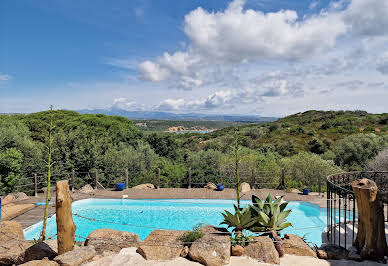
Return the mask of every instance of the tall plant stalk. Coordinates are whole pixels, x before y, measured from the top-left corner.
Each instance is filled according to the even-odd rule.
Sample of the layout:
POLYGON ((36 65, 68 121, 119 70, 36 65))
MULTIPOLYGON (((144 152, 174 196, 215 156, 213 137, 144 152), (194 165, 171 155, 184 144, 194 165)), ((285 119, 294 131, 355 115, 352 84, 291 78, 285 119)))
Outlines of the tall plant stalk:
POLYGON ((50 197, 50 193, 51 173, 51 168, 52 164, 51 160, 52 154, 53 134, 53 107, 51 104, 50 109, 50 121, 49 130, 48 149, 48 159, 46 163, 47 169, 47 185, 46 198, 44 215, 43 222, 43 226, 41 234, 40 240, 43 241, 46 239, 46 230, 48 214, 49 201, 50 197))
POLYGON ((235 143, 234 144, 235 165, 235 169, 236 185, 237 201, 237 205, 240 210, 240 184, 239 167, 238 148, 238 132, 237 128, 235 128, 235 132, 234 139, 235 143))

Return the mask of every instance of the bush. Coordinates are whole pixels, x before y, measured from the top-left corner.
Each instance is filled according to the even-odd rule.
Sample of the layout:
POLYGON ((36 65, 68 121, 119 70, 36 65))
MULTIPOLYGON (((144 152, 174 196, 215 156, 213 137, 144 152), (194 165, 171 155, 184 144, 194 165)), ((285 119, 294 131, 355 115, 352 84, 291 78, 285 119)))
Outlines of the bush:
POLYGON ((195 241, 203 237, 203 232, 199 229, 204 225, 200 223, 193 227, 192 231, 186 233, 181 236, 178 240, 182 241, 185 245, 189 245, 189 246, 195 241))
POLYGON ((388 136, 378 136, 374 134, 359 134, 355 135, 352 135, 338 141, 336 146, 334 147, 333 151, 335 154, 335 163, 343 168, 347 170, 352 169, 363 169, 367 166, 368 162, 376 156, 378 152, 388 145, 388 136))
POLYGON ((321 181, 322 191, 326 190, 325 189, 325 178, 331 174, 343 171, 335 165, 333 161, 323 159, 318 155, 306 152, 302 152, 298 154, 291 157, 280 159, 280 165, 285 169, 286 177, 285 182, 286 187, 291 187, 301 189, 305 187, 309 188, 313 191, 318 191, 318 177, 321 177, 321 181))
POLYGON ((368 170, 375 171, 388 171, 388 148, 386 148, 378 153, 376 157, 368 164, 368 170))

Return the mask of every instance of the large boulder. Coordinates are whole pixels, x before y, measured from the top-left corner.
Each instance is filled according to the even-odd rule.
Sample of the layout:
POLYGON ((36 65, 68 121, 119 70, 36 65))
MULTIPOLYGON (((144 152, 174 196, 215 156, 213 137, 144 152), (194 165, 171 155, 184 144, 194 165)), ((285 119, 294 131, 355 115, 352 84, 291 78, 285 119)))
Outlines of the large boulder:
POLYGON ((244 252, 245 250, 245 255, 252 258, 262 262, 273 264, 280 264, 280 260, 279 255, 274 245, 272 240, 268 237, 264 236, 257 236, 259 237, 255 237, 253 241, 249 245, 245 247, 244 252))
POLYGON ((318 257, 321 259, 325 259, 338 260, 347 259, 349 254, 349 251, 342 247, 335 245, 330 244, 325 246, 324 246, 317 250, 318 257))
POLYGON ((55 261, 62 266, 77 266, 87 262, 93 259, 96 254, 94 247, 90 246, 86 246, 88 247, 81 247, 65 253, 58 256, 54 258, 54 262, 55 261))
POLYGON ((0 222, 0 243, 2 243, 8 241, 13 238, 21 239, 24 240, 24 235, 22 227, 20 223, 12 221, 4 221, 0 222))
POLYGON ((138 247, 141 241, 138 235, 130 232, 123 231, 119 231, 112 229, 99 229, 91 232, 85 242, 85 246, 94 246, 97 253, 101 254, 105 251, 119 252, 121 249, 131 247, 138 247))
POLYGON ((57 255, 57 250, 55 250, 48 244, 44 242, 39 242, 26 249, 25 251, 21 257, 19 258, 19 262, 26 262, 36 260, 41 260, 44 258, 52 259, 56 257, 58 254, 57 255))
POLYGON ((89 184, 88 184, 84 186, 78 191, 81 193, 88 193, 86 194, 90 193, 93 193, 94 191, 93 187, 89 184))
POLYGON ((183 242, 179 240, 186 231, 162 230, 154 230, 140 245, 136 252, 138 253, 148 260, 168 260, 173 259, 179 257, 182 250, 184 246, 183 242))
POLYGON ((155 189, 155 186, 154 185, 150 183, 145 183, 147 184, 142 184, 132 187, 134 189, 144 189, 142 190, 147 189, 155 189))
POLYGON ((29 242, 23 239, 17 238, 9 238, 9 240, 4 242, 0 242, 0 265, 9 265, 20 264, 25 261, 24 260, 24 256, 25 252, 28 248, 32 246, 33 245, 29 242))
POLYGON ((290 234, 285 234, 284 239, 283 237, 282 245, 284 249, 285 254, 295 255, 300 256, 310 256, 316 258, 318 258, 316 254, 311 248, 308 244, 306 244, 304 240, 300 237, 296 235, 290 234))
POLYGON ((36 260, 30 261, 26 263, 22 264, 19 265, 21 266, 59 266, 59 264, 57 262, 48 260, 49 259, 45 259, 41 260, 36 260))
POLYGON ((224 228, 219 228, 209 225, 204 226, 201 230, 204 234, 203 237, 193 242, 189 250, 189 256, 192 260, 208 266, 218 266, 228 264, 230 260, 230 249, 231 251, 230 233, 224 228))
POLYGON ((26 200, 30 198, 23 192, 16 192, 18 193, 8 195, 2 199, 2 205, 4 205, 17 201, 26 200))
POLYGON ((216 190, 217 188, 217 187, 214 183, 208 182, 204 187, 204 188, 212 190, 216 190))
POLYGON ((249 192, 251 189, 250 185, 248 183, 244 182, 243 181, 240 185, 240 189, 242 193, 249 192))

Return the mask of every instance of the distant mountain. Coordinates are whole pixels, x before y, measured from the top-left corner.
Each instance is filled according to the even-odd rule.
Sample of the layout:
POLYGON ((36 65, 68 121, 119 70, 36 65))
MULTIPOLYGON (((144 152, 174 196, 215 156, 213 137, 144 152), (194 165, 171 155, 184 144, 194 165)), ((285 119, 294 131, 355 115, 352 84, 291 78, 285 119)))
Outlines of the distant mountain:
POLYGON ((218 121, 241 122, 268 122, 277 120, 279 118, 273 117, 263 117, 252 115, 225 115, 221 114, 219 115, 209 114, 193 113, 179 114, 167 112, 141 111, 128 111, 121 109, 113 108, 111 109, 104 109, 78 110, 76 111, 82 114, 98 114, 113 115, 122 116, 130 119, 139 120, 167 120, 202 121, 218 121))

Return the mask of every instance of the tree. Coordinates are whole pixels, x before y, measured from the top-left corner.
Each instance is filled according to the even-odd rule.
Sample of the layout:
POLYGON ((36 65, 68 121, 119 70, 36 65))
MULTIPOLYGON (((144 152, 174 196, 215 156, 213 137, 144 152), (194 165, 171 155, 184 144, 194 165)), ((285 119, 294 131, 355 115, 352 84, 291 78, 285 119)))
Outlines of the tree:
POLYGON ((22 164, 23 160, 23 155, 20 151, 15 148, 9 148, 0 153, 0 183, 1 191, 4 192, 9 193, 13 191, 14 187, 21 175, 22 164))
POLYGON ((376 156, 378 152, 388 145, 388 136, 380 136, 373 134, 355 134, 338 141, 334 149, 335 157, 334 161, 338 165, 347 170, 361 170, 365 168, 370 160, 376 156))
POLYGON ((373 171, 388 171, 388 148, 386 148, 378 153, 376 157, 371 161, 369 163, 367 169, 373 171))

